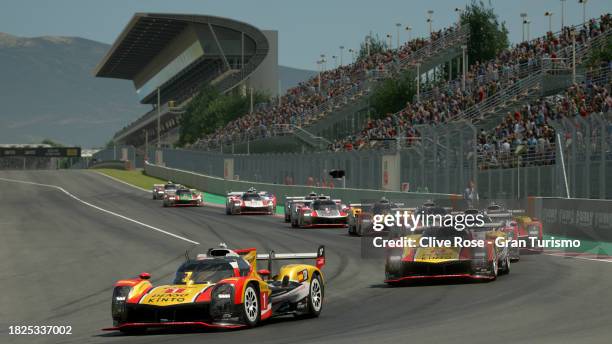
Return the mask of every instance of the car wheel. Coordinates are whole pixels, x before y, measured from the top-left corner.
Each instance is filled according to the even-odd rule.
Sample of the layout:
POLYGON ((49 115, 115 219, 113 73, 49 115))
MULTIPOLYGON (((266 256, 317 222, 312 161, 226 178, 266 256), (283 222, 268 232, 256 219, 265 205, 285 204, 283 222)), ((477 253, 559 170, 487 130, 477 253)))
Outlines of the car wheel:
POLYGON ((324 292, 324 287, 319 275, 315 272, 310 283, 310 287, 308 299, 308 315, 311 317, 318 317, 321 312, 323 306, 324 292))
POLYGON ((296 228, 298 227, 298 223, 297 220, 293 220, 292 218, 291 223, 291 227, 296 228))
POLYGON ((244 301, 242 309, 242 317, 245 324, 249 327, 253 327, 257 325, 260 319, 261 312, 260 311, 259 294, 256 289, 252 285, 248 285, 245 289, 244 294, 244 301))
POLYGON ((506 256, 503 262, 502 267, 502 271, 501 269, 502 274, 509 274, 510 270, 510 265, 511 261, 509 256, 506 256))
POLYGON ((225 211, 226 215, 231 215, 231 209, 230 211, 229 207, 226 206, 226 207, 225 211))
POLYGON ((490 277, 494 280, 496 279, 499 273, 499 266, 498 262, 497 253, 494 253, 494 258, 492 259, 491 268, 491 275, 490 277))

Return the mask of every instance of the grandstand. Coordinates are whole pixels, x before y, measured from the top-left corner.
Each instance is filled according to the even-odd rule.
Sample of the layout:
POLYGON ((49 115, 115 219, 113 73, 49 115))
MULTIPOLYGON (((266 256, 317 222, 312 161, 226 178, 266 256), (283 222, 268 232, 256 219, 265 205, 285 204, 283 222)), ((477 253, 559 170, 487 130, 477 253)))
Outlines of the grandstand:
POLYGON ((271 105, 252 114, 246 114, 210 135, 199 140, 192 148, 210 150, 223 150, 223 146, 237 152, 245 148, 243 143, 257 139, 258 151, 300 150, 306 149, 323 149, 339 135, 352 131, 363 122, 368 112, 368 94, 380 80, 397 77, 398 73, 410 69, 428 78, 432 70, 456 61, 458 67, 462 56, 462 47, 466 44, 468 28, 456 25, 432 33, 429 39, 416 38, 397 48, 366 56, 350 64, 325 71, 318 75, 289 90, 282 98, 279 104, 271 105))
MULTIPOLYGON (((435 79, 398 113, 379 116, 376 121, 366 107, 369 91, 378 80, 397 77, 399 71, 420 67, 423 75, 447 63, 462 65, 461 48, 468 38, 465 27, 454 26, 434 33, 430 39, 415 39, 399 48, 324 72, 318 77, 308 80, 281 97, 280 103, 266 104, 200 140, 188 150, 163 149, 164 163, 169 166, 225 178, 225 163, 232 161, 234 172, 241 180, 309 185, 328 185, 330 168, 347 170, 346 185, 351 188, 399 190, 399 183, 386 187, 381 166, 393 166, 397 180, 415 190, 442 193, 454 193, 463 188, 467 179, 479 183, 481 194, 488 198, 519 198, 528 195, 599 198, 612 198, 612 184, 607 180, 612 167, 612 127, 611 66, 609 61, 587 68, 585 64, 591 52, 611 43, 612 21, 609 13, 573 27, 563 27, 560 31, 517 44, 501 52, 491 61, 473 61, 466 72, 450 75, 449 80, 435 79)), ((103 153, 109 156, 117 153, 108 151, 103 153)))
POLYGON ((151 104, 153 109, 115 134, 113 140, 115 144, 142 146, 145 142, 156 143, 159 125, 161 141, 170 144, 176 140, 180 118, 180 109, 193 97, 203 84, 212 84, 222 92, 241 91, 251 87, 272 94, 277 94, 278 77, 277 32, 260 30, 249 24, 226 18, 200 15, 136 13, 127 25, 94 71, 95 76, 131 80, 134 84, 139 100, 144 104, 151 104))

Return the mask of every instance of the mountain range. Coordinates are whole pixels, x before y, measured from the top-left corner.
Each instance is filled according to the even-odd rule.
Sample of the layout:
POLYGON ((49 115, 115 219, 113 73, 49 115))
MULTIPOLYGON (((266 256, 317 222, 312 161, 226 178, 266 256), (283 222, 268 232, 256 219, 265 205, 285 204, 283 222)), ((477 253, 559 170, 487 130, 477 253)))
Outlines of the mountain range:
MULTIPOLYGON (((68 145, 79 145, 85 147, 99 147, 107 143, 116 131, 145 113, 151 107, 139 103, 131 81, 93 77, 92 70, 111 46, 107 44, 77 37, 48 36, 29 38, 0 33, 0 143, 38 143, 45 138, 68 145)), ((317 72, 287 67, 279 66, 279 77, 284 90, 312 76, 317 72)))

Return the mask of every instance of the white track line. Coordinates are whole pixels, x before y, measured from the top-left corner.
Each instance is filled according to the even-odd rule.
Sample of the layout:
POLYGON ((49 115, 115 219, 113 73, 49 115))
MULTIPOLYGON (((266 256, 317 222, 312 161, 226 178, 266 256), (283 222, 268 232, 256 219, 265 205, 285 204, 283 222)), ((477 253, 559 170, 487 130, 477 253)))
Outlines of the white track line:
POLYGON ((113 180, 120 183, 127 185, 134 188, 151 194, 152 190, 148 190, 144 188, 137 186, 121 180, 119 179, 106 174, 98 171, 94 171, 98 174, 113 180))
POLYGON ((126 216, 107 210, 83 200, 74 195, 63 188, 59 186, 47 184, 44 184, 26 181, 3 178, 0 178, 1 181, 17 183, 39 186, 51 188, 55 189, 60 191, 79 202, 93 208, 103 212, 120 218, 130 222, 135 223, 144 227, 170 236, 193 244, 199 245, 199 243, 195 241, 189 239, 178 235, 153 226, 144 223, 130 218, 126 216))
MULTIPOLYGON (((150 193, 152 192, 152 190, 148 190, 129 183, 101 172, 96 171, 96 173, 103 176, 111 179, 115 181, 129 186, 145 192, 150 193)), ((213 207, 218 208, 225 208, 225 206, 223 205, 210 202, 207 203, 205 197, 204 199, 204 205, 213 207)))
POLYGON ((565 258, 569 258, 582 260, 593 261, 604 262, 608 263, 612 263, 612 260, 608 259, 603 259, 605 258, 600 259, 596 258, 591 258, 576 256, 570 256, 561 254, 551 253, 542 253, 545 255, 558 257, 565 258))

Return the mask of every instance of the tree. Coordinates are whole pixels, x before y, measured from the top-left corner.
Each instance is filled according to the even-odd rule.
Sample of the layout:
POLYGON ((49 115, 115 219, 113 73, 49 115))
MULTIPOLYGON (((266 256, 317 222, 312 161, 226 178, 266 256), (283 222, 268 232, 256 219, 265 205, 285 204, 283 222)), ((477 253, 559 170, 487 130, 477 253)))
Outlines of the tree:
POLYGON ((612 60, 612 38, 608 38, 605 44, 600 47, 593 49, 589 55, 586 63, 587 67, 592 68, 596 68, 600 67, 604 64, 610 63, 612 60))
MULTIPOLYGON (((206 84, 187 106, 181 120, 181 127, 178 145, 181 146, 194 142, 203 135, 210 134, 223 127, 232 121, 248 113, 250 108, 250 94, 244 95, 236 93, 220 94, 216 88, 206 84)), ((268 96, 260 92, 254 92, 253 97, 254 104, 260 103, 269 100, 268 96)))
POLYGON ((505 49, 509 46, 508 31, 504 22, 499 22, 497 14, 495 14, 492 7, 486 7, 482 1, 477 2, 473 0, 471 4, 466 6, 465 10, 461 13, 461 25, 469 25, 470 35, 468 42, 468 61, 471 65, 477 61, 483 62, 494 58, 501 50, 505 49))
POLYGON ((370 105, 376 114, 375 118, 382 118, 390 113, 394 113, 406 107, 407 103, 411 101, 416 93, 416 82, 414 73, 410 72, 406 72, 398 78, 389 78, 376 85, 370 98, 370 105))
POLYGON ((64 147, 64 145, 60 143, 54 141, 48 138, 45 139, 40 142, 45 145, 50 145, 52 147, 64 147))
POLYGON ((388 46, 387 42, 376 34, 376 36, 372 36, 372 33, 364 38, 364 40, 361 44, 358 56, 358 60, 368 57, 368 41, 369 43, 369 51, 370 55, 384 52, 388 50, 388 46))

